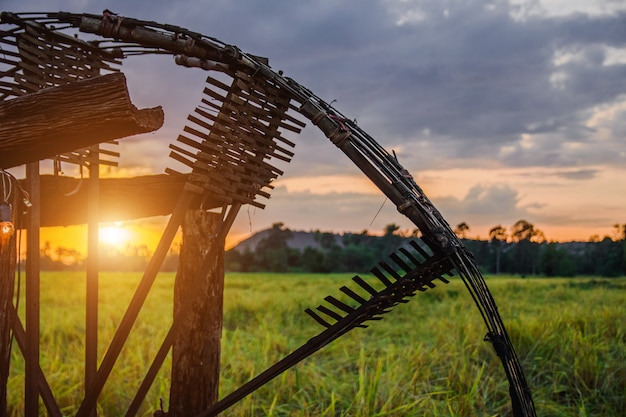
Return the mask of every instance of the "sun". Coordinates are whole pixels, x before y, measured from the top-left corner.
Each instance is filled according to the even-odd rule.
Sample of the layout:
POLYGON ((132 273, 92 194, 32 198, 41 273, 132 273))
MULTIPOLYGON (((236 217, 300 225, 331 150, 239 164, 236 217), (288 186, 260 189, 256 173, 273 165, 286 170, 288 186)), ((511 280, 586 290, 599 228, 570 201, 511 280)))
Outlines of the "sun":
POLYGON ((129 241, 131 237, 130 231, 122 226, 120 222, 116 222, 116 223, 112 225, 102 226, 99 229, 99 240, 101 243, 119 248, 124 248, 129 241))

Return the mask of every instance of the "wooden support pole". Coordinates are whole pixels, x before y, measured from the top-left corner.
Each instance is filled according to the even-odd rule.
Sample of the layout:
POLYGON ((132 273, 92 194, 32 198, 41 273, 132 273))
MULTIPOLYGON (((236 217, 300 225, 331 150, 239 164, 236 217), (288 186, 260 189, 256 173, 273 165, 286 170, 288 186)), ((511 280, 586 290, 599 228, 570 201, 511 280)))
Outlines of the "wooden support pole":
POLYGON ((188 210, 183 227, 183 244, 181 248, 179 267, 176 277, 174 293, 174 315, 178 314, 184 304, 190 302, 194 303, 192 310, 181 325, 178 336, 172 346, 172 366, 169 409, 168 416, 177 417, 196 415, 217 401, 220 369, 220 351, 223 316, 224 271, 222 242, 215 242, 221 219, 221 215, 200 210, 188 210), (204 258, 208 249, 213 246, 218 247, 222 250, 213 251, 212 267, 206 275, 206 271, 200 271, 201 263, 196 260, 204 258), (193 282, 202 278, 200 293, 190 293, 194 287, 193 282))
POLYGON ((94 406, 104 386, 136 320, 174 238, 180 226, 184 220, 185 214, 196 196, 194 192, 186 190, 180 196, 152 257, 142 277, 116 332, 111 341, 99 367, 93 383, 88 389, 84 398, 77 412, 75 417, 87 417, 94 406))
POLYGON ((17 259, 17 234, 14 225, 18 224, 17 215, 20 202, 18 198, 20 194, 12 177, 0 172, 2 179, 0 183, 0 203, 5 211, 1 217, 0 221, 6 221, 6 224, 0 224, 0 417, 8 417, 7 400, 7 387, 10 365, 11 339, 11 328, 15 318, 12 312, 14 309, 13 302, 15 283, 15 275, 17 259), (7 221, 10 213, 10 221, 7 221))
MULTIPOLYGON (((195 306, 195 302, 192 297, 187 299, 185 304, 181 304, 178 312, 174 315, 174 319, 170 328, 150 367, 125 416, 130 417, 135 416, 139 409, 140 404, 144 399, 165 359, 177 338, 183 324, 189 322, 189 315, 193 314, 193 309, 195 306)), ((202 295, 202 287, 214 266, 219 253, 223 252, 225 239, 241 207, 241 204, 234 204, 226 213, 223 209, 224 218, 220 225, 215 237, 212 237, 212 246, 206 250, 202 258, 191 260, 201 266, 198 269, 198 275, 191 283, 188 292, 191 295, 195 294, 197 296, 202 295)))
MULTIPOLYGON (((36 371, 38 375, 39 389, 41 396, 49 417, 62 417, 62 414, 51 390, 47 380, 40 366, 38 366, 36 371)), ((9 315, 13 317, 13 334, 19 348, 24 356, 26 355, 26 332, 19 318, 14 306, 13 305, 9 315)))
POLYGON ((156 130, 162 126, 164 117, 161 107, 139 110, 131 103, 127 89, 125 76, 121 73, 113 73, 46 89, 10 100, 0 101, 0 168, 9 168, 52 157, 59 154, 87 147, 99 143, 156 130))
MULTIPOLYGON (((89 197, 88 204, 88 225, 87 229, 88 239, 88 252, 86 270, 86 313, 85 322, 86 326, 85 339, 85 390, 94 383, 97 372, 98 344, 98 309, 99 263, 99 183, 98 145, 93 145, 89 151, 89 169, 88 192, 89 197)), ((95 405, 91 412, 91 417, 97 417, 95 405)))
POLYGON ((26 271, 26 350, 24 355, 25 363, 25 408, 24 413, 25 417, 39 417, 39 372, 40 366, 39 362, 40 350, 40 268, 40 227, 39 216, 41 207, 39 197, 40 186, 39 181, 39 161, 27 165, 26 177, 29 185, 28 190, 32 206, 27 217, 27 248, 26 271))

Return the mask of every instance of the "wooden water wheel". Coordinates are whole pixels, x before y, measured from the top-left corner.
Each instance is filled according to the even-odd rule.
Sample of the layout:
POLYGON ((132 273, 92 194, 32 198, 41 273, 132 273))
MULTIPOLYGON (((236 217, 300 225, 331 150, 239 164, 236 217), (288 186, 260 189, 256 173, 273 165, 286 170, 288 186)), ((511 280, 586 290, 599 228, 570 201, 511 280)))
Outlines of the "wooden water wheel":
MULTIPOLYGON (((46 219, 38 209, 44 202, 60 207, 76 206, 61 222, 88 222, 93 225, 116 214, 116 201, 129 201, 124 196, 135 195, 151 202, 160 190, 169 187, 168 200, 138 205, 132 212, 134 217, 172 213, 158 247, 99 367, 87 343, 85 395, 76 415, 86 417, 94 412, 98 397, 118 357, 172 241, 190 209, 222 208, 212 229, 215 236, 198 255, 185 291, 190 294, 201 294, 210 276, 217 274, 224 239, 241 205, 265 206, 259 199, 270 197, 273 180, 284 173, 273 165, 272 160, 290 161, 293 144, 283 132, 300 133, 306 118, 330 139, 422 233, 422 238, 382 260, 372 271, 382 285, 376 289, 357 276, 353 278, 353 289, 345 286, 339 290, 353 301, 348 304, 331 295, 325 298, 326 303, 306 312, 325 329, 298 349, 238 389, 215 403, 215 398, 188 414, 215 416, 262 385, 347 332, 379 318, 420 291, 434 288, 437 282, 447 282, 446 276, 456 272, 465 284, 487 326, 487 336, 503 366, 508 380, 513 410, 516 416, 535 416, 532 397, 521 366, 485 281, 470 255, 442 217, 402 165, 361 128, 329 104, 292 79, 272 70, 266 59, 242 52, 239 48, 183 28, 119 16, 106 11, 101 15, 58 13, 24 14, 2 13, 0 91, 0 130, 7 134, 0 141, 2 168, 29 163, 24 187, 32 191, 29 231, 60 220, 60 213, 46 219), (171 54, 179 65, 200 68, 209 72, 201 104, 195 109, 177 140, 170 145, 170 157, 187 168, 187 173, 167 168, 166 176, 119 180, 97 179, 97 164, 112 163, 117 154, 100 146, 103 142, 160 127, 159 109, 137 110, 130 104, 119 68, 123 60, 138 54, 171 54), (40 178, 36 165, 44 157, 67 163, 85 164, 90 170, 90 188, 71 202, 55 197, 62 194, 47 191, 76 180, 58 177, 40 178), (56 112, 69 115, 66 134, 54 136, 60 126, 51 130, 35 120, 24 125, 29 113, 19 109, 35 107, 50 99, 56 112), (113 131, 107 135, 84 135, 84 121, 116 113, 113 131), (99 37, 100 41, 84 41, 67 33, 75 30, 99 37), (122 104, 107 108, 108 102, 96 99, 96 93, 120 100, 122 104)), ((37 316, 36 311, 27 315, 26 333, 18 319, 11 330, 31 348, 23 350, 26 361, 26 402, 29 415, 37 415, 37 398, 42 397, 50 415, 61 415, 37 361, 37 316)), ((135 415, 161 364, 198 307, 194 297, 188 297, 177 306, 174 321, 126 415, 135 415)), ((93 330, 97 315, 87 319, 88 341, 98 340, 93 330)), ((28 250, 38 254, 36 238, 28 250)), ((30 266, 30 276, 39 272, 34 264, 30 266)), ((104 130, 90 124, 98 132, 104 130)))

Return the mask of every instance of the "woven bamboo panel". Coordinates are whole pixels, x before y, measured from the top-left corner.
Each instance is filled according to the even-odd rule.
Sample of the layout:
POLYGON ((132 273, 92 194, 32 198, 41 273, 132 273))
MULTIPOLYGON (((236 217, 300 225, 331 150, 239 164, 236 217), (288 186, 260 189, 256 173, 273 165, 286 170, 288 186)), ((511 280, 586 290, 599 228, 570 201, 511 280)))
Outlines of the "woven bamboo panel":
MULTIPOLYGON (((283 136, 283 131, 300 132, 305 123, 286 113, 290 108, 290 97, 268 81, 259 80, 242 73, 231 73, 226 81, 209 76, 201 103, 188 118, 189 122, 175 144, 170 145, 171 157, 192 169, 189 180, 196 185, 209 192, 212 198, 219 200, 226 204, 237 202, 263 208, 263 204, 255 200, 256 196, 270 198, 271 182, 284 173, 269 162, 273 158, 289 163, 294 154, 291 150, 295 144, 283 136)), ((168 168, 169 173, 176 172, 168 168)))
MULTIPOLYGON (((62 32, 56 30, 42 22, 31 20, 15 20, 15 27, 0 33, 0 46, 2 50, 0 57, 0 100, 3 100, 36 92, 43 89, 71 83, 100 75, 103 70, 107 72, 118 72, 117 67, 120 63, 93 45, 62 32)), ((91 163, 113 166, 117 166, 118 153, 110 149, 118 142, 109 143, 71 151, 54 157, 55 172, 62 172, 61 163, 67 163, 86 167, 91 163)))

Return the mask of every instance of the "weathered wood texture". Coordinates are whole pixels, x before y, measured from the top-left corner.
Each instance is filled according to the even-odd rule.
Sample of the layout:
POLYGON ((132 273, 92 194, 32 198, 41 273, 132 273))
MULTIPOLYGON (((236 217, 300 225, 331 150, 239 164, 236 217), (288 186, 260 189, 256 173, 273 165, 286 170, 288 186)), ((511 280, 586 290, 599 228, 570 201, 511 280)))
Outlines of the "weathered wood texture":
POLYGON ((183 226, 183 244, 181 248, 179 266, 175 281, 174 296, 174 316, 180 310, 183 303, 194 301, 193 309, 189 319, 181 325, 178 339, 174 342, 172 350, 172 366, 169 417, 177 417, 198 415, 217 400, 220 369, 220 350, 223 316, 223 302, 224 280, 223 246, 217 251, 212 268, 207 277, 200 273, 201 261, 213 245, 224 245, 216 239, 217 230, 221 222, 221 215, 200 210, 188 210, 183 226), (200 293, 189 294, 189 290, 197 279, 203 280, 200 293))
MULTIPOLYGON (((165 174, 123 178, 100 178, 99 215, 99 222, 118 221, 171 214, 173 209, 186 181, 186 176, 173 176, 165 174)), ((77 178, 48 175, 41 175, 41 227, 76 225, 87 223, 88 209, 88 181, 77 178)), ((219 207, 220 203, 209 199, 204 202, 204 207, 209 208, 219 207)))
POLYGON ((48 158, 53 156, 99 143, 156 130, 162 126, 164 117, 161 107, 138 110, 131 102, 127 89, 125 76, 120 73, 112 73, 56 87, 47 88, 34 93, 6 101, 0 102, 0 168, 8 168, 48 158))

